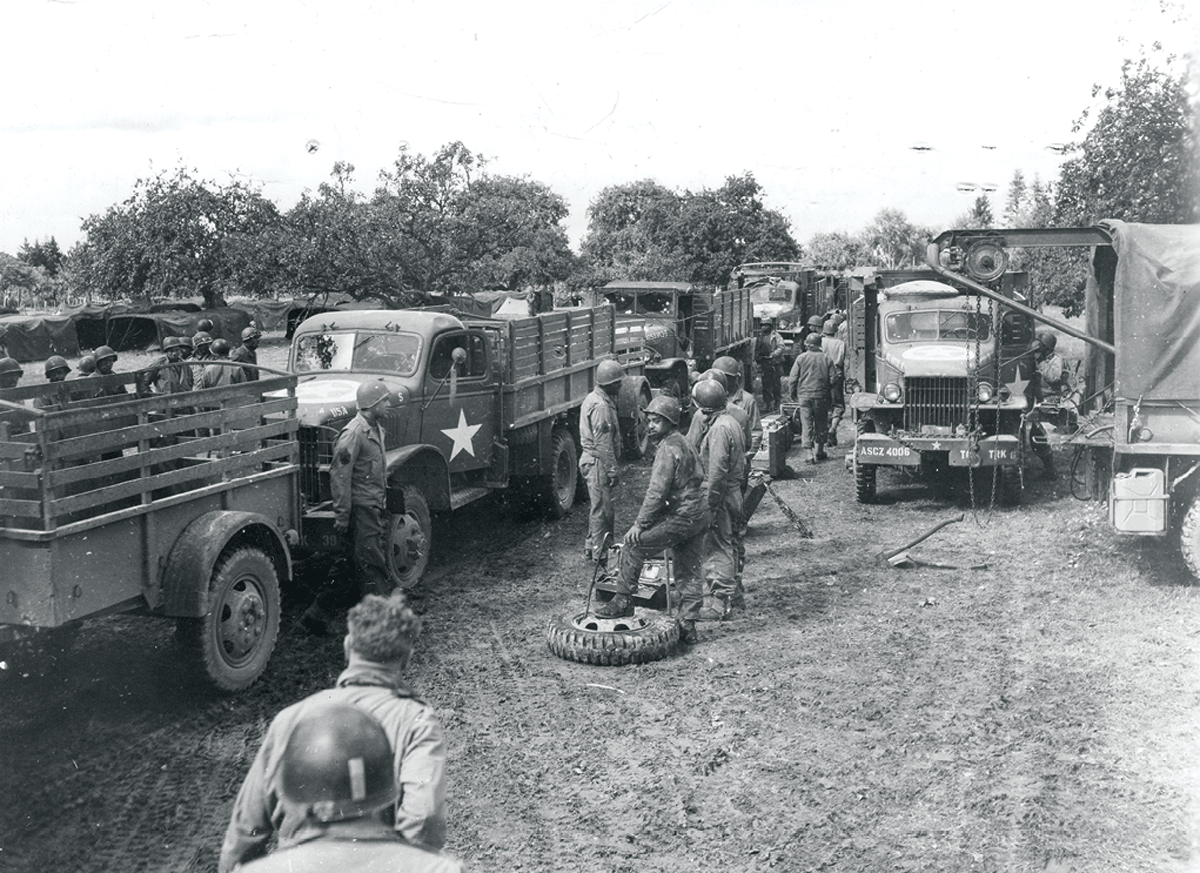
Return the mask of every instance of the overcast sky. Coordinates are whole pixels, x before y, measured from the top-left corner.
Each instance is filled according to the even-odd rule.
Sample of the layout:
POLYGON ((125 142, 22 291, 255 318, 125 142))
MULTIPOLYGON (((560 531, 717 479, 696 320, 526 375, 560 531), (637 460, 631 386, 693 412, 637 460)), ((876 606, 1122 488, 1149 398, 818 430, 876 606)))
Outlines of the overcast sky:
POLYGON ((617 0, 613 2, 376 2, 60 0, 7 0, 0 70, 6 98, 0 105, 0 250, 15 254, 22 241, 55 237, 65 250, 79 239, 81 219, 129 197, 136 179, 183 166, 224 184, 231 174, 254 183, 284 210, 327 178, 335 160, 353 163, 358 189, 368 193, 403 141, 423 155, 454 139, 489 158, 491 172, 543 181, 568 201, 572 244, 584 234, 587 204, 604 187, 650 177, 672 188, 717 188, 728 175, 751 171, 765 189, 767 205, 788 217, 798 241, 822 231, 860 231, 882 207, 901 209, 912 221, 941 228, 968 209, 976 195, 957 192, 959 183, 999 186, 991 201, 999 213, 1014 169, 1052 181, 1062 158, 1046 146, 1072 140, 1072 122, 1095 101, 1090 88, 1119 82, 1120 63, 1157 39, 1178 52, 1196 47, 1196 14, 1175 0, 1006 0, 1002 3, 793 0, 617 0))

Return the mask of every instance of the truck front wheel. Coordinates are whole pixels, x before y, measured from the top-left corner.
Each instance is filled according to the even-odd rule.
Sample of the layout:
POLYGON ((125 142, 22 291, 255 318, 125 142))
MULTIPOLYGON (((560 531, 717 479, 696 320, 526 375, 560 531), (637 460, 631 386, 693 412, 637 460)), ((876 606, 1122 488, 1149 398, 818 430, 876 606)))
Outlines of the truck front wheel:
POLYGON ((573 504, 576 491, 578 474, 578 461, 576 449, 571 433, 566 428, 556 428, 553 433, 548 467, 549 473, 539 478, 539 501, 542 514, 548 518, 557 520, 565 516, 573 504))
POLYGON ((178 618, 177 635, 205 679, 219 690, 229 692, 242 690, 252 684, 265 669, 277 639, 280 623, 280 590, 275 565, 265 551, 255 546, 244 546, 224 553, 214 567, 210 584, 210 609, 203 618, 178 618))
MULTIPOLYGON (((856 489, 856 498, 859 503, 868 504, 874 503, 877 495, 876 482, 876 466, 863 463, 858 459, 857 444, 854 449, 854 457, 853 466, 856 489)), ((874 422, 862 418, 857 424, 857 434, 875 433, 874 422)))
POLYGON ((1195 579, 1200 580, 1200 494, 1193 498, 1180 527, 1180 552, 1189 571, 1195 579))
POLYGON ((389 569, 398 587, 408 590, 420 581, 428 565, 432 538, 431 516, 427 501, 415 486, 407 485, 402 486, 405 507, 405 513, 392 515, 389 523, 386 554, 389 569))

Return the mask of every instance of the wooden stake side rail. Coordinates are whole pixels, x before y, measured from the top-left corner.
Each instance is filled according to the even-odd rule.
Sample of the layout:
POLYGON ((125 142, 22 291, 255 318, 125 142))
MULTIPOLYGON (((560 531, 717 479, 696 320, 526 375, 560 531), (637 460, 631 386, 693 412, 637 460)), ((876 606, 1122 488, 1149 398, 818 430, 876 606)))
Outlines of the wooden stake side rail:
MULTIPOLYGON (((259 478, 261 474, 295 469, 298 464, 295 377, 277 377, 256 382, 170 395, 89 397, 58 411, 29 410, 33 430, 17 434, 0 424, 0 539, 23 533, 47 532, 124 515, 139 507, 147 512, 162 500, 174 504, 189 493, 208 493, 224 484, 259 478)), ((138 373, 115 375, 108 380, 136 383, 138 373)))

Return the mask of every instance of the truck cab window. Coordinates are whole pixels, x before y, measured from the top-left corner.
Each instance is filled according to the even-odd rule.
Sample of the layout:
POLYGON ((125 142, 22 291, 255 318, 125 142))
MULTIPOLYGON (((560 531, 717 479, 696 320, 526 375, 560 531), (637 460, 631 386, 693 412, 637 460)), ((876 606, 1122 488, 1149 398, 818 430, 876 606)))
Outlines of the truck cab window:
POLYGON ((466 361, 459 371, 460 378, 478 378, 486 375, 488 365, 486 347, 482 336, 475 334, 452 334, 440 337, 435 341, 430 360, 429 373, 432 379, 441 380, 449 376, 453 363, 453 351, 458 347, 466 353, 466 361))

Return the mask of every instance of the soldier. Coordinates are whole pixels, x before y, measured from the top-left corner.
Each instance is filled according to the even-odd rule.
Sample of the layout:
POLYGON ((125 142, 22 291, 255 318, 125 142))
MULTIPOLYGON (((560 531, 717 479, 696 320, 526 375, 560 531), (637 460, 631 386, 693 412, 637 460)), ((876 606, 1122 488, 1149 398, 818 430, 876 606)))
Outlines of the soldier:
POLYGON ((836 315, 825 322, 822 330, 821 349, 830 362, 830 388, 831 400, 827 430, 827 446, 838 446, 837 430, 844 415, 845 407, 844 370, 846 351, 845 343, 836 337, 837 328, 836 315))
MULTIPOLYGON (((1058 401, 1069 384, 1062 357, 1056 352, 1057 335, 1049 330, 1038 330, 1035 335, 1033 350, 1035 365, 1035 374, 1029 385, 1035 404, 1058 401)), ((1054 479, 1057 475, 1049 439, 1035 405, 1031 418, 1030 437, 1032 447, 1042 464, 1045 479, 1054 479)))
POLYGON ((211 356, 201 375, 200 379, 195 385, 195 390, 220 387, 247 382, 244 370, 239 367, 225 365, 229 360, 230 347, 228 342, 221 338, 211 341, 211 356))
MULTIPOLYGON (((752 431, 752 427, 748 414, 741 408, 728 400, 730 385, 728 378, 724 372, 714 369, 709 369, 700 375, 693 386, 693 393, 696 384, 706 380, 716 381, 726 393, 726 412, 731 415, 743 430, 745 438, 748 442, 752 431)), ((693 415, 690 423, 687 439, 698 452, 713 418, 700 415, 693 415)))
POLYGON ((761 375, 763 402, 763 412, 768 413, 778 410, 781 401, 779 364, 782 360, 784 348, 782 339, 777 334, 773 319, 764 319, 761 326, 761 335, 756 339, 755 356, 761 375))
POLYGON ((185 338, 178 336, 168 336, 163 341, 163 349, 164 355, 155 361, 147 377, 147 381, 156 393, 163 394, 183 393, 192 390, 194 386, 192 368, 184 362, 191 346, 185 338))
POLYGON ((4 357, 0 359, 0 390, 18 387, 20 380, 23 375, 23 370, 18 362, 13 357, 4 357))
POLYGON ((607 564, 606 542, 611 543, 614 527, 613 490, 618 483, 617 461, 622 446, 615 398, 619 393, 624 374, 620 364, 612 360, 603 360, 597 367, 594 388, 584 400, 580 410, 580 436, 581 454, 578 467, 586 481, 590 502, 588 531, 585 540, 584 555, 586 560, 607 564))
MULTIPOLYGON (((394 587, 384 552, 384 518, 386 505, 387 467, 384 436, 381 421, 388 405, 398 405, 396 397, 380 378, 361 382, 356 393, 358 413, 342 430, 333 445, 330 477, 335 531, 344 538, 348 537, 360 596, 367 594, 388 594, 394 587)), ((332 609, 340 598, 341 592, 325 589, 301 617, 302 625, 313 635, 325 635, 329 630, 332 609)))
POLYGON ((387 597, 368 595, 349 612, 344 648, 348 663, 333 689, 322 690, 280 712, 273 720, 238 793, 222 847, 218 870, 225 873, 238 864, 264 855, 273 836, 277 836, 281 850, 303 838, 306 811, 281 802, 281 764, 287 741, 297 723, 332 703, 355 706, 380 721, 391 743, 395 787, 388 803, 395 803, 394 831, 410 844, 438 852, 445 843, 446 815, 444 777, 446 753, 442 730, 434 710, 409 688, 403 678, 420 631, 420 622, 400 593, 387 597))
POLYGON ((48 411, 60 411, 68 408, 71 398, 71 392, 65 384, 70 368, 65 358, 55 355, 48 358, 44 364, 44 370, 48 385, 46 390, 34 400, 34 407, 48 411))
POLYGON ((748 428, 746 434, 747 449, 746 456, 746 473, 748 477, 750 462, 761 446, 763 434, 762 422, 757 399, 753 394, 746 390, 743 382, 741 364, 730 356, 720 356, 714 362, 712 368, 726 375, 727 398, 729 403, 746 413, 748 428))
POLYGON ((78 366, 77 379, 87 378, 94 374, 96 369, 95 358, 93 354, 89 353, 81 356, 78 366))
POLYGON ((200 331, 193 335, 191 342, 192 346, 191 361, 197 366, 193 366, 193 383, 199 383, 208 364, 212 360, 211 345, 214 339, 206 332, 200 331))
POLYGON ((392 764, 392 747, 380 721, 352 705, 334 704, 314 709, 297 721, 286 742, 279 767, 279 793, 282 804, 303 818, 294 843, 240 868, 257 873, 297 873, 330 870, 346 871, 403 870, 415 873, 458 873, 462 868, 458 862, 397 839, 395 832, 380 820, 379 814, 394 802, 397 793, 392 764))
POLYGON ((809 334, 804 341, 805 352, 797 357, 789 374, 787 391, 790 398, 798 401, 801 433, 801 446, 809 454, 805 463, 812 464, 827 458, 825 447, 827 418, 830 401, 830 362, 821 349, 821 337, 817 334, 809 334))
POLYGON ((814 314, 807 321, 805 330, 801 338, 801 342, 810 335, 815 335, 819 338, 821 336, 824 322, 823 316, 814 314))
MULTIPOLYGON (((95 371, 92 378, 99 378, 113 375, 114 369, 118 356, 111 347, 104 345, 95 349, 93 353, 95 361, 95 371)), ((113 380, 111 384, 106 383, 97 389, 93 396, 98 397, 127 395, 129 391, 125 385, 113 380)))
POLYGON ((255 326, 248 326, 241 332, 242 344, 232 351, 229 357, 231 361, 252 365, 242 368, 247 381, 257 381, 259 377, 256 352, 261 338, 261 333, 255 326))
POLYGON ((724 620, 730 612, 730 601, 737 593, 738 561, 734 534, 741 523, 742 505, 741 484, 745 459, 744 429, 728 411, 725 392, 719 382, 710 379, 698 382, 692 393, 700 415, 709 420, 698 454, 704 477, 703 494, 705 506, 710 514, 710 526, 706 537, 703 570, 708 589, 704 604, 696 620, 724 620))
POLYGON ((697 453, 678 429, 681 412, 678 401, 672 397, 660 395, 652 400, 647 409, 650 436, 657 444, 649 485, 636 520, 625 536, 620 554, 615 597, 593 611, 597 617, 612 618, 634 615, 630 596, 636 588, 644 561, 668 548, 673 549, 675 580, 680 592, 680 619, 683 626, 681 637, 686 643, 696 641, 695 624, 703 603, 701 568, 707 520, 701 493, 703 477, 697 453))

